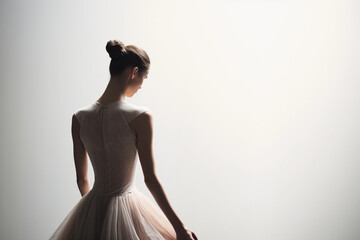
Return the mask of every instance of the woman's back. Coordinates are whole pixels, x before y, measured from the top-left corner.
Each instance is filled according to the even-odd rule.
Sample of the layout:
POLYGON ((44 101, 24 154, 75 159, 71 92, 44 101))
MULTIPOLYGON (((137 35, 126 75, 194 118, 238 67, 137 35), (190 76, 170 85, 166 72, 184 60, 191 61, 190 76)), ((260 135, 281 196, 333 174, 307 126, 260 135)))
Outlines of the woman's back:
POLYGON ((80 124, 80 137, 89 156, 94 170, 95 180, 93 187, 78 203, 63 221, 59 227, 50 239, 120 239, 124 240, 135 239, 176 239, 176 234, 172 226, 164 214, 151 202, 149 198, 138 190, 134 183, 134 173, 137 159, 136 137, 129 127, 129 123, 142 113, 146 111, 151 112, 149 108, 132 104, 123 100, 119 100, 106 105, 96 102, 85 107, 78 109, 75 114, 80 124))
POLYGON ((105 105, 96 102, 79 110, 75 113, 80 123, 80 137, 87 151, 94 170, 95 180, 93 190, 103 196, 111 196, 115 194, 120 194, 126 191, 133 184, 133 180, 135 167, 135 161, 137 152, 136 145, 136 138, 129 127, 128 123, 145 111, 151 111, 148 108, 134 105, 123 100, 121 100, 105 105))

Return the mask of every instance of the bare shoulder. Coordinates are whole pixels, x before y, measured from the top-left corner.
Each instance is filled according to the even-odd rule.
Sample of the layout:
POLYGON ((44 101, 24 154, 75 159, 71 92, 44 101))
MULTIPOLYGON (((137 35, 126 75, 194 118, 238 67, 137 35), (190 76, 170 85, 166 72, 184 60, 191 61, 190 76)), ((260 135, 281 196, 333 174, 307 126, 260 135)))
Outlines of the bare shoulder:
POLYGON ((138 115, 137 118, 140 122, 144 122, 151 121, 152 119, 152 113, 149 111, 145 111, 138 115))
POLYGON ((152 129, 152 113, 148 111, 144 111, 143 113, 139 114, 136 118, 131 121, 129 125, 135 136, 142 136, 150 133, 151 135, 152 129))
POLYGON ((152 119, 153 117, 151 112, 146 111, 138 115, 135 120, 135 126, 137 131, 143 131, 152 126, 152 119))

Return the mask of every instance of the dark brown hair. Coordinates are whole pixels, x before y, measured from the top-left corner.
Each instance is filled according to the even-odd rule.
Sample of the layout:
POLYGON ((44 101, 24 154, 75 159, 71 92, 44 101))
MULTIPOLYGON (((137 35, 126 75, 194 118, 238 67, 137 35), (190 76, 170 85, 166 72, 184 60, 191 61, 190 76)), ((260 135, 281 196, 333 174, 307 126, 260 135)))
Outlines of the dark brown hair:
POLYGON ((111 60, 109 68, 110 74, 111 76, 115 76, 120 74, 128 67, 139 67, 139 74, 149 70, 150 64, 150 59, 146 52, 142 49, 134 45, 124 45, 121 41, 117 40, 109 40, 106 46, 106 50, 110 56, 111 60))

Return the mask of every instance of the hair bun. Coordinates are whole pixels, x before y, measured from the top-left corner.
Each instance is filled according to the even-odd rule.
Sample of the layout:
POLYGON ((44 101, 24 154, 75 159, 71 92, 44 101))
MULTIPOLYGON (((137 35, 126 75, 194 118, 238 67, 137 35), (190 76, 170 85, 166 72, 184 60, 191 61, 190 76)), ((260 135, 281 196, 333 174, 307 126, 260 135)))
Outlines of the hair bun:
POLYGON ((121 41, 115 40, 110 40, 107 42, 106 49, 111 59, 121 58, 122 57, 127 53, 125 47, 125 46, 121 41))

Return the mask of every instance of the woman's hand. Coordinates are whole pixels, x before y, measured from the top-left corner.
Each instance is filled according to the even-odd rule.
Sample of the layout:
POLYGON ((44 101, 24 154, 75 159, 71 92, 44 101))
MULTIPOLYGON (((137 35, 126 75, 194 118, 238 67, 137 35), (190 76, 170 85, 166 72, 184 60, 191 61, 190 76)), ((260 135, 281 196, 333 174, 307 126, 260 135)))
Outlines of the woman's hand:
POLYGON ((185 226, 181 229, 176 231, 177 236, 177 240, 198 240, 197 236, 192 231, 186 227, 185 226))

